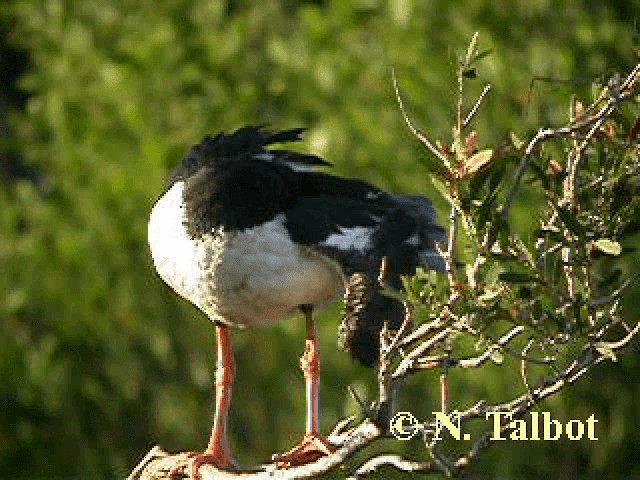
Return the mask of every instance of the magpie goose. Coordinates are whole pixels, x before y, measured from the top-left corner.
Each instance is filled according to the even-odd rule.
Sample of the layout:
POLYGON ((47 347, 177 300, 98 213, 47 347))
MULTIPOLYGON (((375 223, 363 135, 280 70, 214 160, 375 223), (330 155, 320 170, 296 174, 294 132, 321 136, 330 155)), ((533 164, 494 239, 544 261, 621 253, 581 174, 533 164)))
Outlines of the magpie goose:
POLYGON ((435 248, 435 242, 446 242, 446 234, 435 222, 435 213, 429 201, 420 196, 392 195, 360 180, 340 178, 317 170, 330 164, 317 156, 273 148, 273 144, 300 140, 303 129, 271 131, 261 126, 246 126, 234 132, 208 136, 192 148, 171 176, 169 187, 152 208, 148 228, 148 238, 156 271, 169 286, 204 312, 215 325, 217 342, 216 413, 207 451, 194 457, 191 476, 197 477, 199 465, 210 463, 224 469, 234 466, 225 434, 235 368, 230 339, 230 327, 250 327, 270 324, 301 310, 306 320, 306 346, 299 363, 304 373, 307 397, 306 434, 299 446, 275 458, 279 467, 304 464, 332 451, 332 446, 318 433, 318 394, 319 360, 312 308, 332 301, 354 278, 358 287, 356 296, 348 296, 339 344, 365 365, 374 366, 378 359, 379 335, 385 320, 391 329, 398 328, 402 320, 402 306, 397 300, 382 294, 377 274, 383 257, 387 265, 384 283, 391 287, 401 289, 401 275, 414 273, 418 265, 442 271, 444 265, 435 248))

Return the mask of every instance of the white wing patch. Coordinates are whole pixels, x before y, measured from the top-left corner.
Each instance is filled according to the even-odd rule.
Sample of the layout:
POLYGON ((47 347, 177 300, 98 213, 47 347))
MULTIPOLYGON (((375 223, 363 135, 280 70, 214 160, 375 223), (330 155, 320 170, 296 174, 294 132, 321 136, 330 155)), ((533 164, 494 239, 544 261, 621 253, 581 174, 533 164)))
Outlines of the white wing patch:
POLYGON ((417 247, 419 246, 420 241, 419 237, 417 233, 413 233, 412 235, 405 239, 403 243, 410 246, 417 247))
POLYGON ((371 238, 374 232, 374 228, 368 227, 339 227, 341 233, 335 233, 326 238, 322 244, 323 246, 334 247, 344 251, 355 250, 362 252, 371 247, 371 238))
POLYGON ((382 196, 382 192, 368 192, 366 195, 366 199, 371 200, 375 200, 381 197, 382 196))

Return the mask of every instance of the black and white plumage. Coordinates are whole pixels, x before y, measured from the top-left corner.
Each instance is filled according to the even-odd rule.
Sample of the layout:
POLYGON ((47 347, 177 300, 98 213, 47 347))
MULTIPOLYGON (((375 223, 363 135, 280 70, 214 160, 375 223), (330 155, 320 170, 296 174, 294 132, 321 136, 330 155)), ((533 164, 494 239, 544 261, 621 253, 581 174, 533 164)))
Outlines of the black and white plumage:
POLYGON ((317 156, 270 148, 272 144, 299 140, 303 129, 272 132, 258 126, 248 126, 229 134, 223 133, 205 138, 189 152, 172 176, 169 188, 154 206, 149 223, 149 241, 156 270, 170 286, 201 309, 215 322, 232 326, 268 324, 288 316, 301 306, 326 304, 341 292, 353 274, 358 273, 368 279, 367 306, 346 317, 348 323, 343 323, 341 344, 363 363, 373 365, 377 360, 379 333, 385 319, 391 328, 398 327, 403 315, 399 302, 379 293, 376 280, 381 259, 387 256, 388 268, 386 280, 391 287, 401 288, 400 275, 413 273, 419 264, 442 271, 444 265, 433 243, 446 241, 446 234, 435 222, 435 213, 429 201, 422 197, 389 194, 363 181, 336 177, 316 170, 329 164, 317 156))

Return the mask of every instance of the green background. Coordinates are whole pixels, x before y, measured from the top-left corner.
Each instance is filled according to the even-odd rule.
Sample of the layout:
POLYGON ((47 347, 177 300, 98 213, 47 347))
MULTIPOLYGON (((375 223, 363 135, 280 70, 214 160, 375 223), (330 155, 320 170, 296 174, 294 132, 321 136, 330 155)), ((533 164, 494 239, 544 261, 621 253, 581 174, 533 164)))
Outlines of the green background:
MULTIPOLYGON (((168 172, 201 136, 251 123, 268 123, 278 128, 308 126, 302 148, 331 160, 338 174, 363 178, 395 192, 421 192, 434 200, 444 221, 445 205, 431 188, 425 163, 432 161, 403 125, 393 94, 390 72, 394 66, 411 116, 433 138, 448 141, 453 123, 456 55, 479 30, 481 48, 493 50, 480 64, 478 80, 469 84, 469 106, 486 81, 494 86, 477 120, 480 149, 513 133, 525 139, 540 126, 566 123, 570 94, 589 100, 591 80, 629 69, 637 62, 637 1, 541 0, 447 1, 390 0, 276 1, 167 0, 90 2, 54 0, 7 0, 0 5, 0 422, 0 478, 122 478, 156 442, 171 451, 203 449, 208 437, 213 405, 214 331, 204 316, 165 286, 153 270, 146 241, 146 225, 151 206, 164 187, 168 172), (530 82, 537 77, 551 77, 564 82, 530 82)), ((640 357, 636 340, 618 364, 600 365, 588 378, 542 405, 563 421, 597 415, 599 441, 503 443, 490 449, 471 473, 482 478, 530 478, 551 477, 640 478, 640 390, 637 384, 640 357)), ((240 464, 250 466, 292 446, 304 429, 304 392, 296 360, 303 347, 304 322, 297 316, 270 329, 237 332, 234 336, 238 375, 232 407, 231 442, 240 464)), ((340 418, 357 411, 345 388, 351 383, 367 399, 374 396, 374 372, 353 364, 334 344, 341 306, 337 303, 318 317, 322 356, 321 425, 325 432, 340 418)), ((461 408, 481 399, 504 399, 520 390, 496 365, 474 372, 452 372, 452 402, 461 408)), ((437 371, 409 381, 402 405, 418 413, 436 409, 437 371)), ((387 442, 385 446, 420 458, 425 449, 417 442, 387 442)), ((531 224, 525 200, 516 202, 516 220, 524 226, 531 224)), ((624 306, 631 320, 640 308, 637 288, 624 306)))

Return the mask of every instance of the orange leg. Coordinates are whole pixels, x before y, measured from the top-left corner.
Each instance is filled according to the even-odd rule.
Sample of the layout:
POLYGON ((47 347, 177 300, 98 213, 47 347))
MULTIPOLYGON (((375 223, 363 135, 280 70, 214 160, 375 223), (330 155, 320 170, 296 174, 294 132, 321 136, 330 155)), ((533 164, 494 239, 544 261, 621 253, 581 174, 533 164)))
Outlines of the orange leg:
POLYGON ((306 320, 306 333, 305 350, 300 359, 300 366, 303 372, 305 381, 307 410, 306 425, 306 432, 300 443, 287 452, 273 457, 278 468, 286 468, 292 466, 303 465, 333 452, 335 448, 318 432, 318 390, 320 365, 315 325, 310 307, 303 307, 306 320))
POLYGON ((216 372, 216 409, 212 431, 208 445, 204 453, 194 455, 192 462, 191 475, 194 479, 198 478, 198 470, 201 465, 210 464, 223 469, 234 467, 234 462, 231 456, 227 436, 227 419, 231 400, 232 386, 235 370, 235 364, 232 349, 229 328, 222 326, 216 326, 217 359, 216 372))

